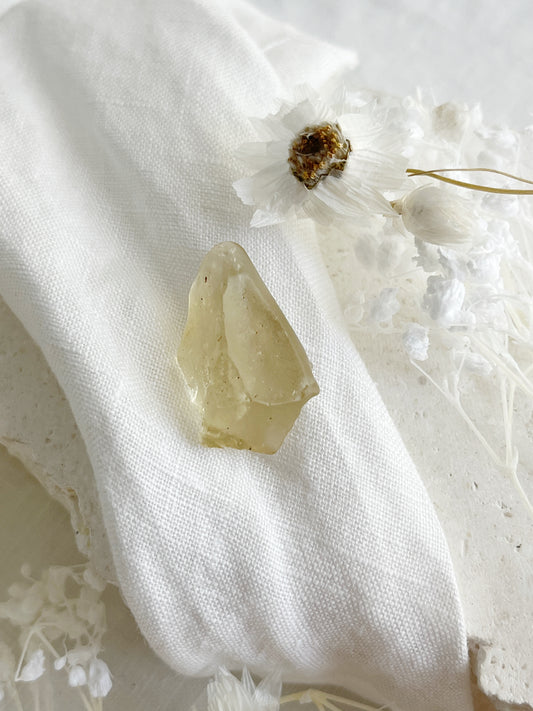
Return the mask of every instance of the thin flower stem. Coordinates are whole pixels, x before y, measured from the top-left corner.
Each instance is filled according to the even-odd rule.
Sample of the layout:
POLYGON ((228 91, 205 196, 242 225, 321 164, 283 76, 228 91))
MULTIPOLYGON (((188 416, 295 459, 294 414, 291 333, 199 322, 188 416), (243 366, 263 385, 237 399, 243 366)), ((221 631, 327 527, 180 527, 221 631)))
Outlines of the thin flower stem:
POLYGON ((533 506, 522 486, 517 473, 517 464, 510 470, 511 479, 517 490, 519 494, 532 519, 533 517, 533 506))
MULTIPOLYGON (((512 461, 510 461, 508 447, 512 447, 512 439, 508 440, 506 431, 506 458, 504 463, 489 444, 487 440, 463 408, 457 389, 454 397, 437 383, 428 372, 418 365, 415 361, 411 360, 412 365, 428 379, 445 398, 449 402, 454 406, 472 432, 477 438, 483 446, 496 466, 500 467, 508 473, 530 516, 533 518, 533 505, 522 486, 517 474, 518 462, 518 456, 515 451, 512 461)), ((504 415, 504 427, 506 422, 511 423, 511 420, 507 411, 507 402, 502 407, 504 415)), ((510 387, 514 387, 514 383, 510 382, 510 387)), ((530 370, 532 368, 527 368, 526 375, 530 370)))
POLYGON ((487 440, 464 409, 462 403, 458 400, 454 403, 457 409, 457 410, 471 431, 478 439, 493 461, 496 466, 505 467, 505 465, 500 458, 489 444, 487 440))
MULTIPOLYGON (((513 451, 512 440, 512 422, 514 410, 514 397, 516 388, 514 383, 508 383, 509 391, 507 395, 506 382, 502 377, 501 386, 502 405, 506 444, 506 463, 511 479, 530 515, 533 519, 533 506, 522 485, 518 477, 518 465, 519 461, 518 452, 513 451)), ((526 374, 531 370, 531 366, 527 369, 526 374)))
POLYGON ((509 468, 511 466, 512 454, 512 441, 513 419, 513 415, 514 395, 516 386, 512 383, 509 383, 505 378, 501 378, 500 386, 500 390, 502 402, 502 407, 504 428, 506 448, 506 463, 509 468), (507 393, 507 383, 510 390, 507 393))
POLYGON ((413 360, 411 360, 412 365, 427 378, 446 399, 451 404, 454 406, 469 428, 481 443, 495 464, 501 467, 505 466, 501 460, 480 431, 465 411, 458 397, 453 397, 433 379, 431 375, 420 366, 413 360))
POLYGON ((427 174, 434 173, 457 172, 482 172, 501 175, 523 183, 533 185, 533 181, 516 176, 510 173, 490 168, 445 168, 443 169, 433 169, 429 171, 420 171, 417 169, 406 169, 406 172, 410 174, 427 174))
POLYGON ((372 706, 365 704, 343 697, 314 689, 307 689, 307 690, 291 694, 281 697, 279 705, 295 701, 302 703, 307 703, 302 700, 306 695, 309 699, 308 703, 312 703, 318 708, 325 708, 331 711, 338 711, 337 707, 330 702, 336 702, 349 707, 362 711, 379 711, 385 707, 372 706))
POLYGON ((89 700, 84 692, 78 687, 80 696, 82 700, 87 711, 95 711, 95 707, 94 706, 89 700))
POLYGON ((298 692, 287 695, 281 697, 279 701, 280 705, 282 704, 289 703, 293 701, 299 701, 301 697, 302 697, 304 693, 308 693, 308 691, 304 692, 298 692))
POLYGON ((17 688, 12 684, 10 684, 11 697, 10 697, 15 703, 17 711, 24 711, 17 688))
POLYGON ((424 176, 457 186, 477 191, 500 194, 515 195, 533 195, 533 190, 497 188, 488 186, 484 186, 468 182, 457 180, 440 175, 440 173, 449 172, 486 172, 501 175, 525 183, 533 185, 533 181, 527 180, 495 169, 481 168, 454 168, 438 169, 427 171, 407 168, 406 172, 409 177, 424 176))
POLYGON ((513 361, 513 363, 518 372, 514 372, 508 365, 506 361, 502 359, 500 355, 478 338, 471 336, 472 343, 479 349, 486 358, 502 372, 506 374, 510 381, 515 383, 528 396, 533 397, 533 384, 524 374, 513 361))
POLYGON ((40 701, 39 694, 36 688, 32 685, 31 689, 32 695, 34 702, 34 711, 40 711, 40 701))
POLYGON ((379 711, 379 709, 384 707, 379 707, 371 706, 364 704, 342 697, 330 694, 327 694, 328 701, 335 701, 343 704, 360 710, 361 711, 379 711))
POLYGON ((30 628, 30 629, 23 646, 22 650, 17 667, 14 677, 15 682, 19 681, 19 676, 22 666, 25 657, 29 642, 31 638, 34 633, 34 627, 30 628))

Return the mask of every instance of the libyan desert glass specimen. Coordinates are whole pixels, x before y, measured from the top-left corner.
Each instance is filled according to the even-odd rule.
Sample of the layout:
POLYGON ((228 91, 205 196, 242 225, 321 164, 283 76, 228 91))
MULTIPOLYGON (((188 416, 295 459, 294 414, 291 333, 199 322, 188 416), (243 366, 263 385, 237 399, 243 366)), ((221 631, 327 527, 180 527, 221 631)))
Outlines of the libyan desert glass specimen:
POLYGON ((242 247, 232 242, 217 244, 206 256, 190 291, 188 319, 178 351, 178 361, 196 404, 202 411, 202 444, 215 447, 230 447, 271 454, 278 450, 305 403, 320 392, 303 347, 242 247))

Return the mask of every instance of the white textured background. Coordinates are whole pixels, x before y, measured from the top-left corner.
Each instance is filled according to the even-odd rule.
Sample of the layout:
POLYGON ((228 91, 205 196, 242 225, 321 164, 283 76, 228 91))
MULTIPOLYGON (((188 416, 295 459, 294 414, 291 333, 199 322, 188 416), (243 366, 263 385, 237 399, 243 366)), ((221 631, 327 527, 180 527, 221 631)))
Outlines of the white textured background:
POLYGON ((289 22, 318 37, 357 51, 360 59, 358 74, 362 84, 374 89, 400 95, 411 93, 418 87, 433 88, 437 102, 456 100, 472 103, 482 102, 487 123, 503 123, 518 129, 533 122, 533 67, 531 60, 533 45, 533 4, 528 0, 352 0, 252 0, 252 4, 276 18, 289 22))

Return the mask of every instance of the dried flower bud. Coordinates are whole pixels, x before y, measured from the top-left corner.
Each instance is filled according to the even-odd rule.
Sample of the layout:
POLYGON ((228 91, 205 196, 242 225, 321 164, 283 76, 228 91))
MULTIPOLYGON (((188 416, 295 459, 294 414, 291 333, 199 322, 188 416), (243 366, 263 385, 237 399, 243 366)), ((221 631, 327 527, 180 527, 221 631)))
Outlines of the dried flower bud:
POLYGON ((470 202, 446 190, 431 186, 425 186, 412 191, 401 200, 394 204, 395 209, 401 214, 405 227, 416 237, 427 242, 439 245, 454 244, 463 244, 469 242, 476 227, 475 220, 472 216, 472 206, 470 202))

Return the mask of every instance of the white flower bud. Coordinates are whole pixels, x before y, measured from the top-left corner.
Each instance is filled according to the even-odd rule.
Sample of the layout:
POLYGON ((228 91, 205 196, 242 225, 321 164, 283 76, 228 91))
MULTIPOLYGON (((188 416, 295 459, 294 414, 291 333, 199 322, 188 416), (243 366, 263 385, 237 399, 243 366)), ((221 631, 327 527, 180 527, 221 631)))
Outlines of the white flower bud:
POLYGON ((397 206, 406 228, 416 237, 424 241, 439 245, 454 244, 461 244, 469 242, 476 227, 476 223, 472 215, 472 203, 446 190, 429 185, 414 190, 404 197, 397 206))

